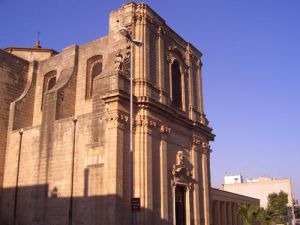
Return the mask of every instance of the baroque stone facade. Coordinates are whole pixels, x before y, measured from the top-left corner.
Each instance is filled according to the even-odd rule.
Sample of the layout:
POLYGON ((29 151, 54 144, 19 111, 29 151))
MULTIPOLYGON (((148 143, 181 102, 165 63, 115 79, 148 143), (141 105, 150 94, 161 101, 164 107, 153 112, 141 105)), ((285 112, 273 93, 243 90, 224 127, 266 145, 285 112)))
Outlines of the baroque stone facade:
POLYGON ((105 225, 130 224, 130 179, 129 120, 130 62, 133 59, 134 91, 134 196, 141 199, 141 211, 136 213, 138 224, 211 225, 212 208, 210 196, 210 151, 209 142, 215 139, 204 113, 203 105, 201 63, 201 53, 167 26, 164 20, 145 4, 129 3, 110 13, 108 35, 81 46, 70 46, 58 53, 50 49, 38 48, 8 48, 0 51, 0 114, 0 148, 1 224, 6 225, 13 224, 26 225, 107 224, 105 225), (130 52, 130 43, 118 31, 125 26, 133 37, 142 41, 143 46, 133 46, 133 56, 130 52))

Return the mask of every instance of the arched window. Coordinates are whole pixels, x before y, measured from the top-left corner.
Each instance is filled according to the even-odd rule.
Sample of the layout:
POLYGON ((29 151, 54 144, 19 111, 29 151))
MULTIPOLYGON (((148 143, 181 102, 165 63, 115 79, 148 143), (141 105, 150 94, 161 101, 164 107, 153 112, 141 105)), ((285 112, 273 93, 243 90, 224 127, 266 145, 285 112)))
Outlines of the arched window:
POLYGON ((57 72, 55 71, 51 71, 47 73, 44 76, 42 97, 41 108, 42 110, 43 102, 44 94, 48 91, 52 89, 55 86, 56 82, 56 76, 57 72))
POLYGON ((181 79, 180 66, 178 61, 176 60, 175 59, 171 66, 172 74, 172 100, 174 105, 180 108, 182 105, 182 94, 181 79))
POLYGON ((90 98, 93 94, 93 81, 95 77, 99 75, 102 71, 102 57, 101 55, 97 55, 92 57, 87 61, 87 67, 86 86, 86 98, 90 98))
POLYGON ((55 85, 56 83, 56 76, 54 76, 50 78, 48 82, 47 91, 51 90, 55 85))

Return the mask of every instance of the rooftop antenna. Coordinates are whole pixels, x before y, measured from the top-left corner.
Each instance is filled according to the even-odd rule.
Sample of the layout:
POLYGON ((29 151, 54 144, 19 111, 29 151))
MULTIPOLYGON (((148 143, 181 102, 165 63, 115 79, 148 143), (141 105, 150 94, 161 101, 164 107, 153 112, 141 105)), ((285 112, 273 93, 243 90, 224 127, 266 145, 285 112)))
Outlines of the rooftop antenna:
POLYGON ((34 48, 41 48, 40 41, 40 34, 41 34, 39 30, 37 33, 37 40, 34 45, 34 48))

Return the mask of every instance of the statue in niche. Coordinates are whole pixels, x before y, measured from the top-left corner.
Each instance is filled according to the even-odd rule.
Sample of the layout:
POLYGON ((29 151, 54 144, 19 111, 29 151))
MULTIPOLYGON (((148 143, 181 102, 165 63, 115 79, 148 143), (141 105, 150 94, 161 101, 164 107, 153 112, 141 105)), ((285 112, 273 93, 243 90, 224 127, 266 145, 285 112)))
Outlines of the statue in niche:
POLYGON ((119 50, 115 57, 115 70, 122 70, 123 68, 123 55, 121 54, 121 50, 119 50))
POLYGON ((188 171, 188 170, 184 164, 184 155, 183 151, 178 151, 176 155, 176 162, 173 166, 173 170, 172 172, 174 176, 176 174, 179 173, 184 170, 184 171, 188 171))
POLYGON ((191 183, 191 178, 192 174, 188 167, 185 165, 184 160, 184 152, 182 151, 178 151, 176 155, 176 162, 173 166, 172 174, 174 183, 189 184, 191 183))
POLYGON ((126 53, 123 60, 123 71, 128 73, 130 72, 130 68, 131 54, 130 47, 131 47, 129 44, 126 48, 126 53))
POLYGON ((176 155, 176 166, 184 167, 183 166, 183 160, 184 156, 183 151, 178 151, 176 155))
POLYGON ((130 46, 129 44, 126 48, 125 55, 121 54, 121 50, 119 50, 117 54, 115 56, 115 65, 114 70, 118 70, 129 73, 130 71, 130 67, 131 55, 130 50, 130 46))

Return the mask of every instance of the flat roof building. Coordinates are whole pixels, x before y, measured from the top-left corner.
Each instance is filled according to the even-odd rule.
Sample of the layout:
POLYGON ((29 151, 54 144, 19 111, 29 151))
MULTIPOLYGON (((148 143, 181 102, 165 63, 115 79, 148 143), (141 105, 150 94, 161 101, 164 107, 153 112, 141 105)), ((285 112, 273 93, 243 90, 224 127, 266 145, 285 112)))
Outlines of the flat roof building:
POLYGON ((268 203, 268 195, 272 193, 278 193, 282 191, 288 194, 288 207, 291 207, 290 215, 293 219, 294 217, 293 206, 293 197, 292 190, 291 179, 276 179, 268 177, 260 177, 256 179, 247 179, 246 182, 235 183, 231 183, 229 182, 224 184, 224 190, 242 195, 246 195, 251 197, 260 199, 260 206, 266 208, 268 203))

